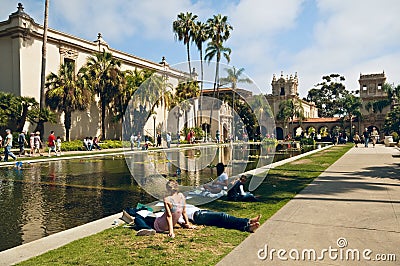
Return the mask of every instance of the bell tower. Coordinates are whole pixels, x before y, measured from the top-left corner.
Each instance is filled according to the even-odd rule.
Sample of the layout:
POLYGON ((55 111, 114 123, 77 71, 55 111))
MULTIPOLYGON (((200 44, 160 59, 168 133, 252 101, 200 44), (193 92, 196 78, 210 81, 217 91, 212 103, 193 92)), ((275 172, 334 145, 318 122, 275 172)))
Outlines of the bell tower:
POLYGON ((297 96, 298 94, 298 82, 297 71, 293 77, 292 73, 291 75, 286 77, 286 79, 283 75, 283 70, 279 79, 277 79, 275 74, 273 75, 272 84, 271 82, 272 88, 272 95, 275 96, 297 96))

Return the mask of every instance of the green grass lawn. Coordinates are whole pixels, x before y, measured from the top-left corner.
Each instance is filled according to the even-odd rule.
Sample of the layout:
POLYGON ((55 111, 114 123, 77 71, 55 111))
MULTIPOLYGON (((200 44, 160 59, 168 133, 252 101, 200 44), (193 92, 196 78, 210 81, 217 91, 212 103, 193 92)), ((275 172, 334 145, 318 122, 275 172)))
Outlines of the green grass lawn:
MULTIPOLYGON (((109 229, 95 235, 75 241, 67 245, 21 263, 17 265, 162 265, 214 265, 245 239, 249 233, 212 227, 205 227, 201 226, 194 230, 182 229, 176 229, 176 236, 173 240, 164 234, 157 234, 151 237, 137 237, 134 230, 128 229, 121 226, 113 229, 109 229)), ((215 201, 201 207, 221 211, 240 217, 253 217, 258 214, 262 214, 261 222, 263 223, 283 206, 314 179, 352 147, 350 144, 343 146, 335 146, 292 162, 270 170, 264 181, 255 192, 261 201, 254 203, 232 202, 221 200, 215 201)))

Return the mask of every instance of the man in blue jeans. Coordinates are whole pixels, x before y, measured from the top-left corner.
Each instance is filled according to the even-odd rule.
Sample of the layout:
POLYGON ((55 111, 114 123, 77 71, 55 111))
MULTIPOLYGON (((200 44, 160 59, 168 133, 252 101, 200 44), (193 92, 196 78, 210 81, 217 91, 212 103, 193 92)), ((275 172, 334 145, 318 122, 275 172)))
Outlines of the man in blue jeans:
POLYGON ((4 160, 6 163, 8 160, 8 156, 12 157, 15 161, 16 160, 16 156, 11 152, 13 136, 12 138, 11 130, 10 129, 6 129, 6 134, 4 148, 5 148, 4 153, 5 153, 4 160))
POLYGON ((214 226, 222 228, 230 229, 234 229, 247 232, 255 232, 260 225, 259 220, 260 222, 261 215, 250 219, 246 218, 240 218, 227 214, 223 212, 216 212, 209 210, 202 210, 195 206, 191 205, 186 205, 186 213, 190 221, 191 221, 195 224, 199 225, 214 226))
MULTIPOLYGON (((223 212, 217 212, 209 210, 202 210, 196 206, 190 205, 186 205, 186 213, 190 221, 194 224, 199 225, 214 226, 227 229, 234 229, 246 232, 255 232, 259 228, 261 215, 250 219, 246 218, 240 218, 227 214, 223 212)), ((151 226, 154 222, 155 218, 154 216, 149 216, 143 217, 138 213, 139 209, 128 208, 124 211, 123 220, 127 223, 127 218, 135 223, 135 229, 140 231, 147 232, 144 230, 152 230, 151 226)), ((181 217, 178 223, 183 225, 183 218, 181 217)), ((140 235, 148 235, 146 234, 137 234, 140 235)))

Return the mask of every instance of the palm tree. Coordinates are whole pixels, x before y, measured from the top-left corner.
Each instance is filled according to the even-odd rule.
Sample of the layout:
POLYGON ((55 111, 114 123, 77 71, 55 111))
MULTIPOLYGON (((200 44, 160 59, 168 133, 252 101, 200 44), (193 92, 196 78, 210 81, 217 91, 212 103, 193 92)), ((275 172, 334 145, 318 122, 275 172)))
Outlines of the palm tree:
POLYGON ((255 115, 256 116, 257 126, 260 132, 260 138, 262 133, 261 127, 263 118, 264 120, 269 117, 273 117, 273 113, 267 101, 265 96, 261 94, 257 95, 255 95, 248 99, 248 103, 255 115))
POLYGON ((133 126, 135 132, 142 132, 145 124, 152 114, 155 114, 154 109, 162 103, 167 109, 170 105, 171 99, 170 91, 167 91, 166 88, 173 86, 168 83, 167 84, 161 75, 153 74, 142 83, 135 94, 132 105, 135 122, 133 126))
MULTIPOLYGON (((41 79, 40 96, 40 100, 39 104, 40 112, 45 112, 45 74, 46 68, 47 46, 47 38, 48 22, 49 0, 45 0, 44 24, 43 33, 42 48, 42 52, 41 73, 41 79)), ((43 126, 45 121, 43 119, 39 119, 36 130, 40 131, 43 136, 43 132, 44 128, 43 126)))
MULTIPOLYGON (((218 90, 217 98, 219 98, 219 65, 221 58, 221 54, 225 57, 228 63, 230 62, 231 49, 223 46, 224 41, 228 40, 230 33, 233 28, 227 21, 227 16, 222 16, 220 13, 207 20, 207 30, 209 37, 211 40, 208 44, 206 51, 205 59, 209 62, 216 56, 216 66, 214 83, 213 90, 213 95, 214 99, 216 90, 218 90)), ((211 107, 210 116, 210 126, 212 119, 212 109, 211 107)))
POLYGON ((190 42, 191 42, 195 26, 195 20, 196 20, 198 16, 194 15, 190 12, 183 13, 183 12, 177 15, 177 19, 173 23, 173 31, 175 34, 175 38, 181 41, 183 40, 184 45, 186 45, 189 70, 190 78, 191 76, 191 71, 192 73, 190 58, 190 42))
POLYGON ((226 59, 229 64, 230 60, 231 49, 222 45, 230 36, 230 31, 234 29, 227 21, 227 16, 223 16, 223 18, 221 14, 218 14, 207 20, 207 31, 209 36, 211 40, 208 44, 206 51, 205 59, 209 62, 216 56, 216 67, 214 85, 214 98, 215 96, 215 90, 218 90, 219 82, 219 65, 221 58, 221 52, 226 59))
MULTIPOLYGON (((290 121, 293 125, 293 120, 298 117, 300 121, 304 118, 303 115, 303 108, 300 101, 293 99, 288 99, 290 100, 283 101, 280 103, 278 112, 277 117, 278 120, 283 120, 283 121, 285 125, 289 124, 290 125, 290 121)), ((289 126, 289 132, 291 132, 291 130, 289 126)))
POLYGON ((103 52, 98 52, 88 58, 86 66, 80 70, 85 73, 84 75, 85 83, 90 89, 98 95, 100 99, 101 119, 101 137, 106 138, 105 121, 107 106, 113 103, 115 97, 121 93, 123 82, 123 72, 120 70, 121 62, 113 57, 111 53, 107 52, 103 48, 103 52))
MULTIPOLYGON (((198 97, 200 92, 199 91, 198 82, 188 80, 188 81, 180 83, 176 88, 175 96, 177 101, 178 102, 181 110, 185 111, 185 117, 186 123, 188 123, 187 114, 187 113, 191 108, 192 104, 194 108, 194 101, 193 99, 198 97)), ((193 115, 194 123, 196 126, 195 110, 194 109, 193 115)))
MULTIPOLYGON (((209 36, 207 30, 207 25, 201 21, 197 21, 193 32, 193 36, 192 37, 198 49, 200 54, 201 72, 201 77, 200 98, 200 107, 202 107, 202 100, 203 84, 204 77, 203 56, 203 43, 208 40, 209 36)), ((202 116, 202 108, 200 110, 200 119, 202 116)))
POLYGON ((248 78, 240 78, 244 72, 244 68, 237 69, 234 67, 232 68, 224 68, 228 75, 224 78, 220 78, 220 82, 228 84, 231 84, 232 90, 232 110, 233 115, 232 126, 232 133, 234 134, 235 117, 234 112, 235 114, 235 98, 237 83, 248 83, 249 85, 253 81, 248 78))
POLYGON ((136 67, 133 71, 127 70, 123 72, 124 78, 124 85, 120 94, 115 99, 115 103, 114 103, 116 111, 115 112, 115 121, 120 121, 124 116, 130 101, 135 93, 144 81, 153 75, 153 71, 148 70, 144 69, 139 71, 136 67))
POLYGON ((88 109, 91 103, 92 95, 89 89, 84 86, 80 86, 77 76, 75 74, 75 69, 74 64, 70 64, 66 63, 61 65, 57 74, 52 72, 47 77, 47 81, 45 85, 47 89, 46 94, 46 103, 51 109, 60 112, 64 112, 65 117, 64 122, 66 133, 66 138, 68 142, 70 139, 70 131, 72 123, 72 112, 79 110, 80 112, 88 109))
POLYGON ((354 117, 360 117, 361 115, 361 111, 360 109, 362 105, 361 99, 352 94, 348 94, 344 97, 342 106, 345 115, 344 119, 347 116, 349 118, 350 124, 350 139, 352 139, 353 132, 352 131, 352 122, 354 117))
MULTIPOLYGON (((215 75, 213 90, 213 98, 217 97, 219 100, 219 63, 221 59, 221 52, 226 59, 229 64, 230 60, 230 57, 231 49, 226 47, 223 47, 222 44, 218 44, 213 42, 209 42, 206 50, 206 54, 205 58, 209 63, 216 55, 217 59, 215 75), (217 90, 217 94, 216 96, 216 92, 217 90)), ((214 102, 211 106, 210 115, 210 125, 211 127, 212 119, 212 115, 214 107, 214 102)), ((218 129, 219 127, 219 122, 218 124, 218 129)))

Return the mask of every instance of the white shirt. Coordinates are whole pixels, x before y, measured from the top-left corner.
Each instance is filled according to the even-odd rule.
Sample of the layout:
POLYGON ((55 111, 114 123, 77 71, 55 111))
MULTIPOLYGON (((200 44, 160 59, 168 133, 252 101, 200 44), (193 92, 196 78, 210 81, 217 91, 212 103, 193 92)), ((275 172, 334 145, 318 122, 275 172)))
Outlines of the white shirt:
MULTIPOLYGON (((195 212, 201 210, 201 209, 193 205, 187 204, 185 208, 188 219, 194 221, 193 218, 195 212)), ((183 221, 183 218, 182 219, 183 221)))

